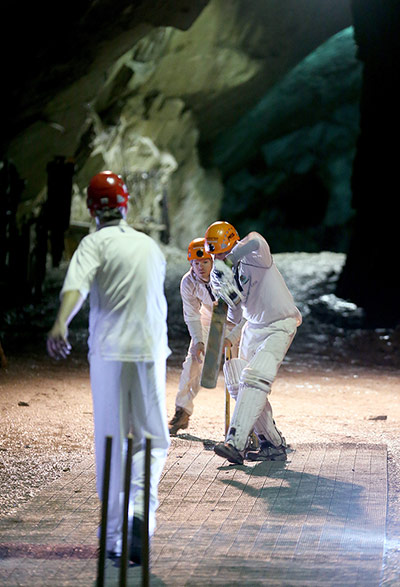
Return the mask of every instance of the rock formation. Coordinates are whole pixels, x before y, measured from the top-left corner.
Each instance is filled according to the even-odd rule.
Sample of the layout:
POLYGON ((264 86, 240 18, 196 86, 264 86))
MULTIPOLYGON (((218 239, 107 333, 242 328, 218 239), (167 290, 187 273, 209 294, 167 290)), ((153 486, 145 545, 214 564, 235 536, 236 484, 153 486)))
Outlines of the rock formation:
MULTIPOLYGON (((14 220, 10 221, 5 187, 1 197, 9 226, 4 245, 7 250, 2 280, 12 274, 16 283, 40 294, 40 278, 46 267, 48 219, 48 163, 59 155, 75 165, 71 199, 71 221, 78 239, 90 228, 85 205, 85 188, 91 175, 106 167, 123 174, 133 195, 129 221, 167 245, 182 249, 220 214, 240 223, 241 232, 251 228, 267 231, 276 251, 329 249, 346 252, 351 237, 349 257, 340 286, 342 295, 370 308, 387 300, 385 287, 378 285, 369 301, 363 293, 368 289, 361 275, 369 274, 370 266, 359 263, 368 236, 377 226, 377 259, 385 250, 387 262, 376 283, 385 282, 398 245, 386 235, 396 232, 386 217, 397 218, 391 197, 395 164, 388 140, 398 127, 397 97, 398 1, 302 0, 248 2, 244 0, 157 0, 153 1, 101 0, 42 8, 5 3, 4 22, 17 23, 18 37, 12 47, 6 38, 3 54, 8 55, 3 73, 7 88, 2 97, 3 124, 1 158, 5 167, 14 165, 19 178, 18 209, 14 220), (379 215, 368 192, 380 195, 379 215), (32 274, 38 283, 32 287, 32 274), (351 276, 358 275, 357 286, 351 276)), ((388 284, 391 301, 398 296, 398 285, 388 284)))

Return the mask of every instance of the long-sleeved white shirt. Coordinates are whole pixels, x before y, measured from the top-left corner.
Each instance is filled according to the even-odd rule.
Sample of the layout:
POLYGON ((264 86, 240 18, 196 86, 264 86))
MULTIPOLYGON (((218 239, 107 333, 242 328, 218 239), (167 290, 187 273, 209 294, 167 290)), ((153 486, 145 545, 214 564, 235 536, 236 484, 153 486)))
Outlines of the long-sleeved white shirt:
POLYGON ((89 334, 89 354, 96 353, 109 360, 134 361, 151 361, 164 360, 170 353, 167 338, 167 304, 164 293, 165 259, 157 244, 148 236, 133 229, 122 219, 118 225, 106 226, 82 239, 70 262, 61 293, 72 290, 78 290, 84 298, 90 293, 89 334))
POLYGON ((210 286, 196 276, 192 268, 181 278, 180 289, 183 308, 183 316, 193 343, 204 342, 203 326, 208 326, 211 322, 214 298, 212 297, 210 286))
MULTIPOLYGON (((244 298, 240 305, 243 317, 252 324, 263 326, 290 317, 296 318, 298 326, 302 320, 300 311, 298 310, 282 276, 275 264, 268 243, 258 232, 252 232, 236 244, 228 257, 233 262, 243 293, 244 298)), ((227 316, 234 323, 239 323, 238 311, 233 312, 230 308, 227 316)))

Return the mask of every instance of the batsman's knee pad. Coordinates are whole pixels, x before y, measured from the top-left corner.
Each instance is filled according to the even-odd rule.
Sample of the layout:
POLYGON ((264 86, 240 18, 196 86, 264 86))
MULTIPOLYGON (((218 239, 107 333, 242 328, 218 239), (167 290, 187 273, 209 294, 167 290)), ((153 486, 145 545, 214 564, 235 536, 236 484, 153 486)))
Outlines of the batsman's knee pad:
POLYGON ((263 352, 261 351, 256 354, 242 371, 241 379, 241 383, 250 387, 254 387, 263 391, 268 394, 270 393, 272 383, 274 380, 279 366, 273 354, 268 352, 263 352))
POLYGON ((264 378, 262 373, 258 373, 253 369, 246 367, 243 371, 240 382, 244 387, 253 388, 259 389, 268 395, 271 391, 271 382, 264 378))
POLYGON ((225 362, 223 366, 223 370, 226 384, 228 390, 232 398, 236 400, 238 394, 239 388, 240 379, 243 368, 247 365, 247 361, 239 358, 234 358, 225 362))

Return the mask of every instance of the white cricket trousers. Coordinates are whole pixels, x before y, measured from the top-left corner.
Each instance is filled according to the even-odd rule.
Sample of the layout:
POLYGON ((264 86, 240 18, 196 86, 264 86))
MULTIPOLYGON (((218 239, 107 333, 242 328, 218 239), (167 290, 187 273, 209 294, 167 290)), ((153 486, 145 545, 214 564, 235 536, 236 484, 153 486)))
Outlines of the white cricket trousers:
POLYGON ((156 524, 155 515, 158 504, 158 485, 166 459, 170 440, 168 431, 165 398, 166 362, 126 362, 105 360, 98 356, 90 355, 90 375, 92 391, 94 421, 97 491, 101 500, 103 486, 105 443, 106 436, 113 436, 112 448, 107 530, 107 550, 121 551, 122 516, 124 497, 123 493, 125 469, 126 438, 129 433, 133 434, 133 451, 129 510, 130 524, 133 515, 143 519, 144 515, 144 481, 145 437, 148 433, 152 438, 150 492, 150 509, 149 524, 150 536, 154 533, 156 524))
POLYGON ((199 392, 203 363, 199 363, 194 357, 192 353, 193 346, 193 341, 191 341, 186 357, 182 366, 182 371, 180 377, 178 391, 175 402, 177 408, 182 408, 190 415, 192 415, 194 409, 194 405, 193 401, 199 392))
MULTIPOLYGON (((186 357, 183 363, 179 383, 178 392, 175 401, 176 408, 182 408, 190 415, 192 415, 194 408, 194 400, 198 393, 200 388, 200 383, 203 366, 203 362, 199 363, 193 356, 193 349, 194 345, 193 340, 191 340, 186 357)), ((210 325, 209 321, 204 321, 202 324, 203 338, 205 347, 206 349, 210 325)))
POLYGON ((279 446, 283 439, 273 420, 272 408, 268 398, 272 384, 297 331, 297 319, 289 317, 275 322, 267 326, 254 325, 247 322, 242 331, 239 355, 245 365, 241 372, 238 395, 226 440, 239 450, 244 450, 250 432, 253 428, 258 436, 262 435, 275 446, 279 446))

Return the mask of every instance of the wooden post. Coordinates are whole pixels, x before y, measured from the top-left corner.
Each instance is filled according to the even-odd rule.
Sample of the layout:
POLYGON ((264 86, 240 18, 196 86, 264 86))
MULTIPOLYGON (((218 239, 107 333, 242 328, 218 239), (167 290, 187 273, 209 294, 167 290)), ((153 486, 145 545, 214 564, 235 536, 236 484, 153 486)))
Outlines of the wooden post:
POLYGON ((133 446, 133 436, 128 434, 127 439, 126 461, 125 466, 124 491, 123 521, 122 532, 122 547, 120 573, 120 581, 119 583, 120 587, 126 587, 127 572, 129 548, 128 540, 129 518, 129 501, 131 477, 132 456, 133 446))
POLYGON ((151 469, 151 438, 146 436, 145 465, 144 492, 144 517, 142 541, 142 587, 149 587, 149 574, 150 552, 149 520, 150 510, 150 491, 151 469))
POLYGON ((97 587, 103 587, 104 583, 105 571, 106 547, 107 525, 108 505, 110 478, 111 460, 112 438, 110 435, 105 438, 105 456, 103 480, 101 516, 100 537, 99 556, 98 560, 97 583, 97 587))

